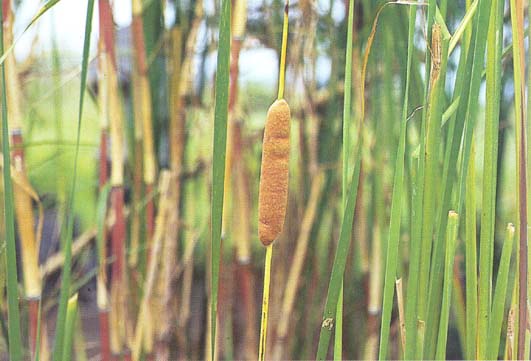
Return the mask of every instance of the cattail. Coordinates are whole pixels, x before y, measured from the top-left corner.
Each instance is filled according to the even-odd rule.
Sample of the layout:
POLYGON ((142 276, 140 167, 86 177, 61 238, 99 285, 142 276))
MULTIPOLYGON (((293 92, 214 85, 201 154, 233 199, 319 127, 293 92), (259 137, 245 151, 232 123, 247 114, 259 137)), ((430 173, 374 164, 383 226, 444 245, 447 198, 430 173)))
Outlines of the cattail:
POLYGON ((259 195, 259 240, 266 246, 270 245, 278 236, 281 232, 283 227, 286 211, 287 204, 290 140, 290 109, 288 103, 283 99, 279 99, 272 104, 268 111, 264 134, 262 156, 261 173, 259 195))

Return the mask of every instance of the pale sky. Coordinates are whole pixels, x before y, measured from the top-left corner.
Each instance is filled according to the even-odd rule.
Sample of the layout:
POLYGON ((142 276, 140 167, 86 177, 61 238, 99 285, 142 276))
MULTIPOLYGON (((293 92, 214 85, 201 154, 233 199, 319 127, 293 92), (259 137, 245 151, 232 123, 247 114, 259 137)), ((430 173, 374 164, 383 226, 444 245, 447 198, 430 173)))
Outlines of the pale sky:
MULTIPOLYGON (((33 42, 38 33, 38 50, 47 53, 51 49, 52 39, 52 30, 55 26, 55 32, 64 63, 75 65, 80 60, 82 51, 87 0, 61 0, 49 11, 41 17, 38 21, 20 40, 15 49, 16 57, 21 59, 26 57, 33 42)), ((254 82, 275 83, 277 70, 276 65, 276 52, 271 49, 258 48, 242 52, 240 59, 241 82, 254 82)), ((45 1, 24 0, 17 9, 15 25, 15 36, 19 35, 45 1)), ((115 23, 120 27, 128 26, 131 21, 131 0, 113 0, 115 23)), ((94 10, 93 29, 91 43, 91 54, 95 53, 98 34, 98 2, 96 1, 94 10)), ((319 73, 319 81, 328 78, 330 63, 325 57, 318 59, 319 73)), ((334 19, 339 22, 344 16, 344 7, 340 5, 333 8, 334 19)), ((215 68, 215 54, 211 54, 208 60, 207 69, 207 76, 211 76, 215 68)), ((327 12, 329 2, 325 0, 318 0, 319 11, 327 12)), ((213 11, 213 2, 206 0, 205 5, 205 12, 210 15, 213 11)), ((256 8, 262 4, 262 0, 250 0, 248 8, 256 8)))

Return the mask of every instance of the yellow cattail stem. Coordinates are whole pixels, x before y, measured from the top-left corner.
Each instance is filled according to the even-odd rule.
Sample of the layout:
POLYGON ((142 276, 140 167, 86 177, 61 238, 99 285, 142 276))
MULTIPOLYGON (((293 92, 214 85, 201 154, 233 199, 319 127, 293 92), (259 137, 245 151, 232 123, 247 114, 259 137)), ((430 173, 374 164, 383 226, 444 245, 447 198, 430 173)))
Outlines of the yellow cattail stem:
POLYGON ((262 311, 261 328, 259 346, 259 352, 258 356, 260 361, 264 361, 265 357, 267 337, 268 315, 269 301, 270 281, 271 267, 272 255, 272 251, 273 245, 271 244, 266 247, 266 253, 264 273, 264 288, 262 306, 262 311))
POLYGON ((287 204, 288 188, 289 157, 290 149, 290 109, 288 103, 282 99, 274 102, 269 109, 264 132, 259 197, 259 239, 266 246, 270 245, 278 236, 282 230, 286 213, 287 204))
POLYGON ((282 45, 280 63, 279 75, 278 96, 279 101, 284 97, 285 79, 286 58, 287 50, 288 32, 289 16, 289 0, 286 0, 284 11, 283 26, 282 41, 282 45))

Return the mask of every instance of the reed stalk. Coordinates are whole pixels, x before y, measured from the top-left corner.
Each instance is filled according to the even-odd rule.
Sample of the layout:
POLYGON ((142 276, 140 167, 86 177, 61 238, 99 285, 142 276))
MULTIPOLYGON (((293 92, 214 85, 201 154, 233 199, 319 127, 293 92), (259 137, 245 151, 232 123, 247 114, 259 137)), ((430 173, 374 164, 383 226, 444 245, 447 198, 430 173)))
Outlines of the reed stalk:
POLYGON ((170 83, 169 91, 170 121, 169 127, 170 137, 170 167, 171 171, 170 202, 175 207, 175 211, 169 213, 168 217, 163 251, 161 276, 159 284, 161 299, 159 303, 160 311, 166 310, 166 316, 161 318, 157 330, 157 359, 168 359, 170 350, 173 325, 177 318, 177 307, 175 295, 176 276, 174 271, 177 267, 176 255, 178 254, 178 244, 182 232, 181 223, 182 216, 181 212, 183 200, 182 195, 183 186, 182 182, 184 170, 185 126, 185 119, 183 110, 179 103, 181 98, 180 93, 180 83, 182 68, 182 32, 180 26, 176 25, 170 30, 170 61, 169 65, 170 83))
POLYGON ((147 273, 143 288, 143 293, 135 329, 132 358, 136 361, 140 359, 142 349, 147 356, 153 352, 153 348, 152 299, 159 274, 158 266, 159 267, 162 250, 164 246, 164 234, 170 207, 170 187, 171 175, 169 171, 163 171, 160 175, 159 191, 160 195, 159 204, 159 210, 157 215, 156 228, 153 240, 153 251, 151 256, 148 261, 147 273))
MULTIPOLYGON (((8 109, 7 91, 2 91, 2 146, 3 160, 4 222, 6 241, 6 273, 7 279, 6 284, 7 292, 9 357, 13 360, 21 360, 23 356, 20 327, 20 314, 18 302, 18 282, 15 237, 15 213, 13 190, 13 185, 11 179, 11 166, 9 140, 8 109)), ((8 13, 4 14, 4 1, 0 10, 0 17, 2 21, 0 28, 0 53, 4 53, 4 24, 8 19, 8 13)), ((5 63, 1 64, 2 89, 7 89, 5 63)))
POLYGON ((101 357, 102 361, 109 361, 111 356, 110 354, 109 333, 109 298, 107 286, 108 285, 107 274, 107 224, 106 226, 108 201, 110 186, 107 184, 100 189, 97 211, 97 239, 98 261, 97 288, 97 301, 99 321, 100 341, 101 357))
MULTIPOLYGON (((31 186, 27 175, 22 133, 22 122, 24 117, 21 106, 22 95, 14 53, 11 52, 6 58, 5 64, 8 116, 11 132, 11 145, 14 149, 11 155, 14 171, 12 176, 21 180, 24 185, 30 189, 29 193, 18 181, 13 184, 15 212, 18 232, 21 244, 22 264, 24 287, 24 293, 28 306, 29 348, 32 355, 35 354, 38 317, 38 306, 41 296, 42 282, 39 270, 38 258, 39 248, 39 237, 36 233, 34 222, 33 206, 31 193, 36 194, 31 186)), ((13 31, 14 15, 9 1, 4 0, 4 41, 7 47, 13 45, 13 31)))
POLYGON ((127 297, 125 251, 126 227, 124 213, 124 192, 123 185, 124 179, 123 116, 120 98, 117 68, 117 60, 115 50, 114 28, 112 10, 108 0, 99 0, 100 33, 103 40, 102 55, 105 59, 106 71, 103 75, 107 77, 107 88, 101 90, 108 94, 108 117, 110 124, 110 137, 112 145, 111 154, 111 169, 110 182, 112 188, 110 192, 111 205, 114 215, 114 224, 111 231, 112 256, 113 258, 110 297, 110 346, 112 354, 119 355, 126 350, 127 297))
POLYGON ((133 13, 132 28, 134 55, 137 75, 135 79, 138 83, 133 85, 138 88, 139 101, 141 105, 138 112, 141 117, 142 123, 143 157, 143 179, 146 189, 148 200, 145 211, 146 213, 147 249, 149 254, 150 245, 154 230, 154 216, 153 187, 156 176, 156 159, 154 146, 151 91, 149 79, 147 58, 146 57, 146 47, 144 37, 144 29, 142 15, 143 9, 141 0, 132 0, 132 9, 133 13))

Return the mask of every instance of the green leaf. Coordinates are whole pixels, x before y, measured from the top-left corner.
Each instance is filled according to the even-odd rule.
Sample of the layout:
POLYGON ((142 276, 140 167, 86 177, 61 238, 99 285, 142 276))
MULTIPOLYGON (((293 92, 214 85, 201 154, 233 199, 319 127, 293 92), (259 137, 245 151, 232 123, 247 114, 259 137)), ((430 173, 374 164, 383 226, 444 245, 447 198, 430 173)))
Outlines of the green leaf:
POLYGON ((211 329, 210 333, 211 341, 210 347, 211 359, 214 359, 216 334, 216 327, 218 296, 221 246, 221 232, 223 208, 227 129, 228 107, 229 77, 230 45, 231 0, 222 0, 222 4, 220 16, 219 35, 215 89, 215 104, 213 150, 212 181, 211 224, 211 275, 210 304, 211 329))
POLYGON ((62 355, 62 361, 70 361, 73 353, 73 342, 75 331, 75 326, 77 318, 78 304, 78 295, 77 293, 68 300, 65 328, 66 333, 62 355))
POLYGON ((440 315, 440 320, 436 354, 435 359, 442 360, 446 359, 446 348, 449 318, 452 286, 453 279, 454 261, 459 219, 458 214, 450 210, 448 217, 448 223, 446 235, 446 252, 445 259, 444 282, 442 303, 440 315))
POLYGON ((72 256, 72 243, 74 220, 74 215, 72 211, 74 209, 77 179, 79 152, 79 145, 80 141, 83 112, 84 97, 86 89, 87 74, 90 44, 90 39, 94 6, 94 0, 88 0, 82 61, 81 79, 79 101, 76 143, 72 181, 67 207, 65 209, 64 221, 61 234, 64 254, 64 261, 61 280, 61 286, 59 306, 57 317, 56 328, 55 343, 53 353, 53 361, 59 361, 62 359, 65 340, 67 309, 68 301, 70 295, 72 256))
POLYGON ((487 333, 488 333, 488 338, 486 354, 486 359, 498 359, 498 354, 501 336, 503 318, 505 311, 505 304, 507 297, 507 289, 509 277, 509 273, 513 248, 515 229, 514 225, 508 224, 507 226, 505 239, 499 264, 498 273, 491 311, 491 315, 487 333))
POLYGON ((391 205, 391 214, 388 238, 388 244, 385 270, 384 291, 383 297, 382 318, 380 334, 379 361, 387 358, 387 352, 389 340, 390 322, 393 305, 394 290, 398 256, 399 252, 400 226, 403 195, 403 183, 405 164, 406 129, 407 129, 410 77, 414 44, 414 37, 416 13, 417 6, 410 6, 409 13, 408 50, 407 55, 406 78, 406 82, 404 90, 404 98, 398 148, 395 166, 395 173, 393 183, 393 189, 391 205))

